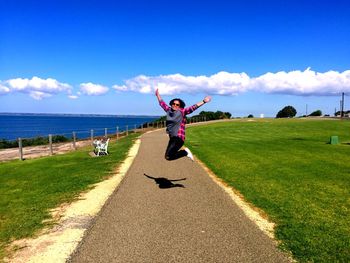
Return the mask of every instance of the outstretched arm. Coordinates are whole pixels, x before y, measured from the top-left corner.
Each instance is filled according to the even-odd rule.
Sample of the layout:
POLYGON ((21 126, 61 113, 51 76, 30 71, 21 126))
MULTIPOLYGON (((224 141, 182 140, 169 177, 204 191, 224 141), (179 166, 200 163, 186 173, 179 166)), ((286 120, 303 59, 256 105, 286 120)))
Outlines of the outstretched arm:
POLYGON ((202 101, 197 103, 196 105, 199 107, 205 104, 206 103, 210 102, 211 101, 211 97, 210 96, 206 96, 202 101))
POLYGON ((192 112, 200 107, 206 103, 210 102, 211 101, 211 97, 210 96, 206 96, 202 101, 197 103, 198 104, 195 104, 192 106, 185 109, 185 115, 192 113, 192 112))
POLYGON ((159 104, 164 110, 166 113, 170 108, 162 99, 159 93, 159 91, 160 90, 156 89, 155 94, 157 97, 159 104))
POLYGON ((156 95, 159 102, 163 100, 162 99, 159 93, 158 87, 155 92, 155 96, 156 95))

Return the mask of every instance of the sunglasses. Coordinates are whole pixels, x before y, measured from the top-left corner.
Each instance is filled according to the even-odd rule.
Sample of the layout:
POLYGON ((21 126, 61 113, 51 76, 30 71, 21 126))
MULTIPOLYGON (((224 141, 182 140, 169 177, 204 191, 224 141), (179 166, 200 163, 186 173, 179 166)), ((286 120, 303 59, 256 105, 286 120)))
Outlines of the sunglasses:
POLYGON ((180 106, 180 104, 178 103, 172 103, 172 105, 176 106, 180 106))

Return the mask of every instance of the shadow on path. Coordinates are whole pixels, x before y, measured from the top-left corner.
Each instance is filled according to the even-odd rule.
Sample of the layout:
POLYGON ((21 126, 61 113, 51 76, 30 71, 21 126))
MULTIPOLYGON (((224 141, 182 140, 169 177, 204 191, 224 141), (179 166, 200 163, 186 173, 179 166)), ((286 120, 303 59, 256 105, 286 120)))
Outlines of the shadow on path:
POLYGON ((185 188, 185 186, 181 184, 175 184, 172 182, 186 180, 186 178, 170 180, 166 178, 161 177, 157 178, 150 176, 144 173, 144 177, 145 176, 150 179, 152 179, 156 182, 155 183, 159 185, 159 188, 164 189, 176 187, 180 187, 185 188))

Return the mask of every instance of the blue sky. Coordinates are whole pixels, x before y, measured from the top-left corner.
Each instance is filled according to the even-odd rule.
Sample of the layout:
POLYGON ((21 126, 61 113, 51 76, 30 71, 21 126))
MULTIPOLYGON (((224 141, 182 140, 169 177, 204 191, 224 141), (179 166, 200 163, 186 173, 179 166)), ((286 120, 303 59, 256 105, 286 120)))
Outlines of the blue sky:
POLYGON ((212 96, 212 101, 200 110, 218 110, 231 112, 233 116, 261 115, 273 116, 286 105, 295 106, 299 116, 320 109, 325 114, 333 114, 336 107, 338 111, 342 92, 346 92, 345 109, 350 108, 350 13, 350 3, 346 1, 154 1, 73 1, 0 1, 0 112, 69 113, 163 115, 154 95, 154 88, 158 87, 165 100, 180 96, 189 105, 200 101, 207 94, 212 96))

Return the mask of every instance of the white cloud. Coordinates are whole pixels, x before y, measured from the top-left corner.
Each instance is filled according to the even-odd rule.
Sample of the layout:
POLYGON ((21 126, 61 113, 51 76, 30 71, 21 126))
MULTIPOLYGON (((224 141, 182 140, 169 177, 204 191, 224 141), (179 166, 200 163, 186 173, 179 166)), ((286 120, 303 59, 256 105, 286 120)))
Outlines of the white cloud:
POLYGON ((31 97, 37 100, 40 100, 44 98, 50 97, 53 95, 51 94, 39 91, 30 91, 29 93, 31 97))
POLYGON ((2 94, 6 94, 10 92, 10 89, 4 85, 3 85, 1 81, 0 82, 0 96, 2 94))
POLYGON ((108 92, 109 88, 98 84, 88 83, 82 83, 81 85, 80 83, 80 88, 81 94, 90 95, 102 95, 108 92))
POLYGON ((130 91, 144 93, 153 93, 155 88, 159 88, 160 93, 166 95, 171 95, 179 93, 200 93, 226 95, 235 95, 249 91, 255 91, 267 93, 274 93, 300 95, 337 95, 342 92, 350 92, 350 69, 341 73, 334 71, 330 71, 323 73, 314 72, 309 68, 304 71, 296 71, 271 73, 267 73, 258 77, 252 78, 245 73, 238 73, 220 72, 211 76, 184 76, 180 74, 169 75, 154 77, 150 77, 142 75, 136 77, 125 81, 125 85, 114 85, 113 88, 118 91, 130 91))
POLYGON ((337 95, 342 92, 350 92, 350 70, 341 73, 334 71, 329 71, 324 73, 320 73, 313 71, 309 68, 304 71, 279 72, 275 73, 267 73, 257 78, 253 79, 252 84, 255 90, 261 90, 268 93, 275 93, 299 95, 337 95))
POLYGON ((70 93, 72 88, 69 84, 61 83, 56 80, 51 78, 43 79, 36 77, 31 78, 33 79, 21 78, 11 79, 4 82, 5 86, 9 91, 7 92, 16 92, 27 93, 32 97, 37 100, 48 97, 61 92, 65 92, 70 93))
POLYGON ((24 78, 19 78, 11 79, 4 81, 0 81, 0 95, 9 93, 13 92, 17 92, 29 94, 33 99, 39 100, 61 93, 66 93, 70 99, 76 99, 83 94, 88 95, 101 95, 108 92, 108 88, 104 86, 91 83, 84 83, 80 84, 80 90, 74 96, 72 93, 72 86, 68 84, 60 82, 52 78, 42 79, 38 77, 33 77, 32 79, 24 78))
MULTIPOLYGON (((251 77, 244 73, 239 73, 219 72, 210 76, 185 76, 180 74, 162 75, 153 77, 142 75, 127 80, 121 85, 114 85, 113 89, 120 92, 126 92, 130 91, 146 94, 152 94, 157 87, 162 95, 172 95, 182 93, 202 93, 214 95, 221 95, 230 96, 235 95, 249 91, 257 92, 287 94, 304 96, 313 95, 322 95, 326 96, 339 95, 341 92, 350 93, 350 70, 342 72, 333 71, 329 71, 322 73, 313 71, 309 68, 303 71, 296 70, 288 72, 282 71, 274 73, 269 72, 257 77, 251 77)), ((79 84, 80 90, 76 91, 74 96, 72 86, 66 83, 62 83, 52 78, 42 79, 38 77, 34 77, 31 79, 23 78, 19 78, 2 81, 0 79, 0 95, 9 94, 13 92, 17 92, 29 94, 33 99, 40 100, 61 93, 67 94, 69 99, 76 99, 82 95, 86 95, 93 96, 105 94, 109 91, 108 87, 99 84, 87 83, 83 83, 79 84)))
POLYGON ((69 95, 68 98, 73 99, 77 99, 80 98, 76 95, 69 95))
POLYGON ((149 77, 142 75, 125 81, 125 85, 118 86, 117 84, 112 87, 118 91, 131 91, 143 93, 150 93, 154 92, 154 87, 159 88, 160 94, 169 95, 180 93, 192 93, 203 92, 212 94, 233 95, 245 90, 247 85, 249 82, 249 76, 244 73, 234 73, 220 72, 209 77, 203 76, 184 76, 180 74, 176 74, 156 77, 149 77))

